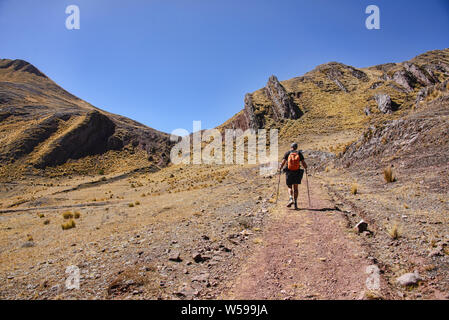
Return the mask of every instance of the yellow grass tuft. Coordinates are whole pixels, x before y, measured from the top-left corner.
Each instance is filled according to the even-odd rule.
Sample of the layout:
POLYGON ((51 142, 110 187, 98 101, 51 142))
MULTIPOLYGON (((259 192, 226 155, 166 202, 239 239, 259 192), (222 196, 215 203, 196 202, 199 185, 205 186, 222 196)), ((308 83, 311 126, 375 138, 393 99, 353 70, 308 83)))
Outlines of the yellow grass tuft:
POLYGON ((134 207, 134 203, 130 203, 129 202, 128 207, 134 207))
POLYGON ((353 184, 351 187, 351 194, 356 195, 358 191, 358 187, 357 184, 353 184))
POLYGON ((387 229, 387 231, 390 237, 395 240, 400 238, 401 234, 401 230, 399 225, 397 224, 399 223, 396 223, 391 226, 391 227, 387 229))
POLYGON ((81 215, 80 212, 74 212, 74 217, 75 219, 79 219, 81 215))
POLYGON ((61 224, 62 229, 65 230, 73 228, 77 227, 76 226, 75 221, 72 219, 71 219, 65 223, 61 224))
POLYGON ((395 182, 396 180, 391 166, 387 167, 389 168, 384 169, 384 178, 387 183, 395 182))
POLYGON ((65 219, 72 219, 73 217, 73 213, 69 211, 64 212, 62 213, 62 217, 65 219))

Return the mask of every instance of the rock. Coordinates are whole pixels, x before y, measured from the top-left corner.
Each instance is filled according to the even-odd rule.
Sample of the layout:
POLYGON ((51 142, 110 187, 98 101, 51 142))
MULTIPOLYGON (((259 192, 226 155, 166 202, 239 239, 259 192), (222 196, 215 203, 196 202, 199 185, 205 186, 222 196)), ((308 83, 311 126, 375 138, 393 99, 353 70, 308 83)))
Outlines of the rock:
POLYGON ((378 105, 378 109, 383 113, 392 113, 393 109, 392 108, 392 104, 390 96, 386 94, 376 94, 374 97, 378 105))
POLYGON ((443 255, 443 246, 438 246, 438 247, 431 251, 428 256, 430 257, 441 256, 443 255))
POLYGON ((210 257, 205 255, 203 255, 200 253, 199 252, 195 252, 192 256, 193 260, 197 263, 200 263, 210 259, 210 257))
POLYGON ((201 282, 208 283, 209 281, 209 275, 210 277, 209 273, 202 273, 192 278, 192 282, 201 282))
POLYGON ((273 103, 272 108, 276 120, 289 119, 297 119, 303 114, 300 110, 293 101, 293 100, 287 93, 285 89, 279 81, 276 76, 272 75, 269 79, 265 88, 266 95, 270 98, 273 103))
POLYGON ((394 81, 401 86, 408 92, 414 91, 413 90, 416 85, 417 81, 417 80, 412 73, 406 70, 401 70, 394 73, 393 78, 394 81))
POLYGON ((356 229, 358 233, 364 233, 362 232, 368 231, 368 224, 363 220, 362 219, 359 223, 358 222, 354 228, 355 229, 356 229))
POLYGON ((169 256, 169 260, 172 261, 176 262, 180 262, 183 260, 180 257, 180 251, 172 251, 169 256))
POLYGON ((23 243, 21 247, 24 248, 34 247, 35 245, 36 244, 32 241, 25 241, 27 242, 23 243))
POLYGON ((405 286, 414 285, 418 283, 422 279, 417 271, 413 272, 415 273, 407 273, 397 278, 396 280, 400 285, 405 286))

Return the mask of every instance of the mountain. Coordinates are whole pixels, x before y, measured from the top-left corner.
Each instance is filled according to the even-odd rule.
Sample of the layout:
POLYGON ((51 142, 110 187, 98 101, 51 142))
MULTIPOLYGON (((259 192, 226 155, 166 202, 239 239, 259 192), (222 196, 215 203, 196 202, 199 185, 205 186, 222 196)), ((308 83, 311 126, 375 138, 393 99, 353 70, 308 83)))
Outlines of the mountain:
POLYGON ((35 173, 47 169, 55 174, 68 174, 72 172, 120 171, 125 168, 152 166, 162 167, 167 165, 169 158, 170 143, 168 134, 163 133, 120 115, 112 114, 95 107, 64 90, 31 64, 22 60, 0 59, 0 175, 6 177, 13 173, 35 173))

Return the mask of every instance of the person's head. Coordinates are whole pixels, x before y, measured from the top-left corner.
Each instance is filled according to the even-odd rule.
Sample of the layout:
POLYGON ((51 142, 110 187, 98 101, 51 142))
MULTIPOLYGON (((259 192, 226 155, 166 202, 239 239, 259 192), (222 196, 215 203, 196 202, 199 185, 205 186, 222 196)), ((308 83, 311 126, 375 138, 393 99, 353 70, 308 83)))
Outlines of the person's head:
POLYGON ((291 146, 291 150, 297 150, 298 146, 297 143, 292 143, 291 146))

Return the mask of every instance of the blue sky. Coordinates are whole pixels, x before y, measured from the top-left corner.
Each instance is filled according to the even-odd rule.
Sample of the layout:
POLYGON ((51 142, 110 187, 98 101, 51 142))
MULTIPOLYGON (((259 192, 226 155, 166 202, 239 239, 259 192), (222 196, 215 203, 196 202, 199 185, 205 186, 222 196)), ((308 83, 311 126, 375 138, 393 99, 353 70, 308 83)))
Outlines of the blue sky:
POLYGON ((282 80, 301 75, 322 63, 337 61, 358 67, 407 60, 427 50, 449 48, 449 0, 406 1, 398 0, 341 0, 337 1, 263 0, 130 0, 126 1, 106 0, 0 0, 0 58, 26 59, 68 91, 102 109, 129 117, 161 131, 170 132, 178 127, 192 131, 192 120, 201 120, 204 128, 217 126, 242 109, 244 94, 262 88, 272 73, 282 80), (366 30, 365 25, 365 7, 375 3, 380 9, 380 30, 366 30), (72 4, 78 5, 81 13, 81 30, 67 30, 65 8, 72 4))

